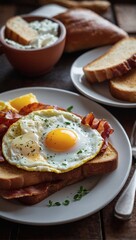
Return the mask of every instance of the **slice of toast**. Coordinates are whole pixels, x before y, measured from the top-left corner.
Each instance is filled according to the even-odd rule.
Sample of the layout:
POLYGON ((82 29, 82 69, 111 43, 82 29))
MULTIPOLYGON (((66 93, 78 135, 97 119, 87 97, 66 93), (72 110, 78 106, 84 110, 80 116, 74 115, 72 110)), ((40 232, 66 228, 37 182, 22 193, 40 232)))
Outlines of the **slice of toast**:
MULTIPOLYGON (((25 187, 20 189, 11 189, 7 190, 3 189, 0 190, 0 196, 7 199, 18 199, 27 204, 31 205, 37 203, 41 201, 53 193, 63 188, 64 187, 69 185, 80 181, 86 178, 96 175, 100 175, 108 173, 115 170, 117 168, 118 164, 118 154, 114 147, 109 143, 107 148, 105 152, 101 153, 92 160, 77 168, 69 172, 61 174, 54 174, 52 181, 47 181, 40 184, 37 184, 34 186, 25 187)), ((28 180, 30 176, 28 177, 27 175, 28 180)))
POLYGON ((87 177, 91 175, 105 173, 114 170, 117 166, 117 153, 116 151, 111 144, 109 144, 105 152, 100 154, 90 161, 78 168, 69 172, 58 174, 51 172, 30 172, 16 167, 6 162, 0 163, 0 189, 15 189, 37 184, 43 182, 51 182, 59 180, 64 180, 67 176, 68 175, 70 179, 75 175, 83 174, 86 178, 87 177), (81 169, 82 173, 79 173, 81 169))
POLYGON ((86 79, 91 83, 98 82, 102 82, 106 80, 121 76, 125 74, 132 69, 136 67, 136 38, 130 37, 121 40, 110 48, 107 52, 98 58, 84 66, 83 69, 86 79))
POLYGON ((109 84, 109 88, 112 95, 114 97, 121 100, 126 101, 132 102, 136 102, 136 69, 133 69, 126 74, 121 77, 113 78, 115 79, 110 80, 109 84))
POLYGON ((47 172, 46 174, 43 172, 29 172, 22 169, 9 164, 7 161, 3 161, 5 162, 0 163, 0 189, 14 189, 28 186, 40 183, 41 182, 48 181, 52 181, 52 179, 54 175, 53 173, 47 172))
POLYGON ((30 27, 28 23, 24 19, 19 16, 16 16, 9 19, 6 24, 6 30, 5 28, 6 33, 5 34, 6 38, 7 38, 23 45, 27 45, 34 39, 38 36, 38 32, 30 27))

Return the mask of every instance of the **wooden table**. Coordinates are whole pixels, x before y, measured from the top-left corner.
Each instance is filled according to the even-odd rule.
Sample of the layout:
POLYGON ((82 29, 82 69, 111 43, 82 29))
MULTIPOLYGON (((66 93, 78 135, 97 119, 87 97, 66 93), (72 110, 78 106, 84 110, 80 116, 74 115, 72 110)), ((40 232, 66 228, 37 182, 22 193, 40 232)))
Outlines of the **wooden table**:
MULTIPOLYGON (((100 240, 104 239, 109 240, 125 240, 136 239, 136 206, 135 206, 132 219, 126 222, 120 221, 114 218, 113 214, 114 206, 119 196, 119 194, 114 200, 100 211, 86 218, 79 221, 62 225, 52 226, 34 226, 24 225, 0 219, 0 239, 5 240, 44 239, 49 240, 53 239, 58 240, 68 239, 75 240, 85 240, 89 239, 96 240, 100 240)), ((22 76, 11 67, 4 54, 0 56, 0 92, 23 87, 38 86, 60 88, 74 92, 78 92, 73 85, 70 76, 70 71, 71 65, 76 58, 81 55, 81 52, 70 54, 64 54, 60 60, 50 73, 38 78, 34 79, 22 76)), ((116 23, 126 30, 132 35, 136 36, 136 27, 134 23, 136 19, 136 5, 125 5, 115 4, 103 15, 109 20, 116 23), (125 23, 125 15, 129 20, 125 23)), ((136 113, 135 109, 131 108, 118 108, 104 105, 104 107, 116 117, 123 126, 129 136, 135 119, 136 113)), ((28 5, 0 4, 0 26, 2 26, 9 17, 17 14, 28 13, 35 9, 37 6, 28 5)), ((132 175, 133 167, 132 168, 129 178, 132 175)))

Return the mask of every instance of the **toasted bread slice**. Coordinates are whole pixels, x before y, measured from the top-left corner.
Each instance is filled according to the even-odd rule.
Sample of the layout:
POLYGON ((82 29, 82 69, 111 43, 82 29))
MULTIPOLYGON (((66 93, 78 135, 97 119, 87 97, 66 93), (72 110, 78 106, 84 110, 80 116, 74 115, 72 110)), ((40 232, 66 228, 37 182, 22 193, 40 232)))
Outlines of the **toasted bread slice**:
POLYGON ((83 67, 83 69, 86 79, 91 83, 98 82, 102 82, 106 80, 111 79, 115 77, 121 76, 125 74, 132 69, 136 67, 136 38, 130 37, 129 39, 129 37, 122 40, 121 40, 112 47, 104 54, 95 60, 83 67))
POLYGON ((117 166, 117 153, 116 151, 111 144, 109 144, 105 152, 100 154, 93 159, 86 163, 80 167, 73 170, 69 172, 58 174, 50 172, 30 172, 16 167, 6 162, 6 161, 0 164, 0 189, 15 189, 37 184, 43 182, 50 182, 68 179, 69 179, 70 182, 76 175, 78 179, 80 174, 84 176, 84 177, 88 177, 93 175, 96 174, 103 174, 110 171, 114 170, 117 166))
MULTIPOLYGON (((37 185, 24 188, 20 189, 10 190, 0 190, 0 196, 7 199, 18 199, 27 204, 31 205, 37 203, 41 201, 53 193, 63 188, 64 187, 69 185, 80 181, 91 176, 105 174, 115 170, 117 168, 118 162, 118 154, 114 147, 109 143, 107 148, 105 152, 101 153, 92 160, 78 168, 66 173, 60 174, 54 174, 53 181, 47 181, 37 185)), ((32 176, 28 172, 29 176, 28 180, 32 176)), ((16 181, 15 178, 14 181, 16 181)), ((24 179, 25 181, 25 176, 24 179)))
POLYGON ((68 181, 67 179, 54 183, 50 185, 46 188, 37 194, 35 194, 33 195, 32 193, 28 196, 23 197, 19 199, 22 202, 28 205, 32 205, 37 203, 43 200, 52 194, 65 187, 66 186, 73 184, 82 180, 88 177, 90 177, 96 175, 102 175, 113 171, 117 168, 118 162, 118 156, 117 152, 110 143, 109 145, 105 152, 100 154, 91 161, 90 161, 84 165, 83 169, 82 167, 83 173, 83 174, 74 174, 68 181))
POLYGON ((29 26, 29 25, 24 19, 19 16, 16 16, 9 19, 6 24, 6 38, 7 38, 23 45, 28 45, 32 40, 38 36, 38 32, 30 27, 29 26))
POLYGON ((121 77, 115 78, 111 80, 110 80, 109 84, 109 88, 112 95, 114 97, 121 100, 126 101, 132 102, 136 102, 136 69, 133 69, 126 74, 121 77))
POLYGON ((7 162, 6 161, 1 163, 0 164, 0 189, 14 189, 28 186, 32 185, 37 184, 44 181, 52 181, 53 174, 40 172, 29 172, 11 165, 7 162))

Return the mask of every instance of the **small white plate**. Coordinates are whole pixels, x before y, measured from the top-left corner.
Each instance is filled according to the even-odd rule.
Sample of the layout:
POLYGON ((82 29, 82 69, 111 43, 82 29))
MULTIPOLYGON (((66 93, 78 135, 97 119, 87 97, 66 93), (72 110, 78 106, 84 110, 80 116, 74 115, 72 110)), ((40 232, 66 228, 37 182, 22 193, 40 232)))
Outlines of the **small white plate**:
POLYGON ((91 84, 85 79, 84 74, 82 69, 83 67, 84 66, 98 57, 105 53, 111 46, 107 46, 103 47, 97 48, 96 49, 86 52, 76 59, 72 65, 71 70, 71 78, 75 87, 77 88, 77 90, 87 97, 95 101, 103 104, 117 107, 128 108, 134 108, 136 107, 136 103, 131 103, 126 101, 122 101, 117 99, 113 97, 112 96, 109 90, 108 83, 108 81, 106 81, 102 83, 97 83, 91 84))
POLYGON ((38 225, 55 225, 75 221, 86 217, 96 212, 101 209, 109 203, 119 192, 125 183, 127 179, 131 166, 131 162, 132 156, 130 144, 129 140, 126 133, 120 123, 104 108, 98 104, 78 94, 73 93, 66 91, 58 89, 38 87, 32 88, 26 88, 18 89, 6 92, 0 94, 0 100, 6 101, 22 95, 31 92, 36 95, 39 101, 45 103, 50 104, 57 105, 64 108, 67 108, 72 105, 73 107, 73 111, 78 114, 85 115, 90 112, 94 112, 95 116, 99 118, 103 118, 107 119, 114 129, 114 132, 110 138, 111 142, 117 150, 119 157, 118 168, 111 173, 107 174, 102 177, 93 177, 67 187, 61 190, 39 203, 35 205, 31 206, 26 206, 16 201, 10 201, 0 198, 0 217, 8 220, 25 224, 38 225), (83 197, 80 201, 72 201, 73 197, 77 192, 80 186, 84 186, 85 188, 90 189, 89 193, 83 197), (71 200, 69 206, 47 207, 49 200, 56 201, 63 201, 67 199, 71 200))

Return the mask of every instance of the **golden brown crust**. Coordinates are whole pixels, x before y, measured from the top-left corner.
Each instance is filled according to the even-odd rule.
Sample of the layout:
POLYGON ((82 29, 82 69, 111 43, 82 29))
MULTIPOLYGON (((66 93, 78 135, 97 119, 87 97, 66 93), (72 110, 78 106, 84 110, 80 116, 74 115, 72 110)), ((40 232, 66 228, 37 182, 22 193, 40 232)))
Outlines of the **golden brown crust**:
POLYGON ((112 47, 104 54, 93 61, 89 63, 85 66, 83 68, 84 73, 86 78, 90 83, 99 82, 100 82, 124 75, 125 74, 132 69, 136 67, 136 42, 136 38, 126 38, 122 40, 121 40, 112 47), (116 60, 117 58, 118 61, 119 55, 123 55, 123 58, 126 50, 127 57, 120 60, 121 61, 116 63, 116 60), (131 52, 129 55, 127 51, 130 51, 131 46, 132 42, 135 47, 133 45, 132 47, 131 52), (108 66, 106 66, 107 62, 106 61, 111 61, 111 64, 108 66), (123 53, 122 54, 122 49, 119 48, 122 47, 123 43, 124 45, 123 53), (100 66, 99 62, 100 64, 101 62, 101 67, 97 68, 97 64, 99 64, 100 66), (110 60, 109 60, 109 56, 111 56, 110 60), (126 44, 126 49, 125 46, 125 42, 126 44), (96 68, 94 67, 96 64, 96 68), (115 60, 115 55, 116 57, 116 59, 115 60), (130 47, 129 45, 130 42, 130 47))
POLYGON ((87 49, 99 46, 101 46, 114 43, 118 41, 123 38, 128 36, 126 32, 121 29, 107 20, 103 18, 94 12, 90 10, 86 9, 72 9, 74 10, 69 10, 65 12, 55 16, 55 18, 59 20, 65 25, 67 33, 66 38, 65 51, 68 52, 72 52, 80 50, 87 49))
POLYGON ((103 174, 109 172, 113 170, 117 167, 118 156, 116 151, 111 144, 109 144, 105 152, 104 152, 100 154, 92 160, 78 168, 75 169, 69 172, 58 174, 50 172, 30 172, 20 169, 19 169, 14 166, 12 166, 6 162, 0 164, 0 189, 15 189, 24 187, 37 184, 43 182, 50 182, 61 181, 66 181, 70 184, 77 179, 77 181, 82 178, 90 177, 91 176, 95 174, 103 174))
POLYGON ((5 161, 6 162, 0 163, 0 189, 14 189, 28 186, 40 183, 41 182, 48 181, 52 181, 54 174, 52 173, 46 172, 48 173, 40 172, 29 172, 11 165, 5 161))
MULTIPOLYGON (((85 164, 69 172, 60 174, 56 174, 50 173, 52 178, 52 180, 48 181, 47 180, 35 185, 36 186, 25 187, 25 186, 21 189, 0 189, 0 196, 7 199, 13 199, 15 198, 28 205, 32 205, 37 203, 48 197, 48 196, 65 187, 66 186, 73 184, 82 180, 89 177, 96 175, 100 175, 108 173, 113 171, 117 168, 118 164, 118 154, 114 147, 109 143, 109 144, 105 152, 101 153, 96 157, 92 160, 85 164)), ((30 177, 31 173, 29 173, 29 178, 32 178, 30 177)), ((37 171, 35 174, 37 175, 37 171)), ((16 181, 16 179, 13 180, 16 181)), ((28 175, 27 178, 28 180, 28 175)), ((25 181, 25 176, 24 179, 25 181)))
POLYGON ((126 101, 132 102, 136 102, 136 69, 134 69, 130 71, 125 75, 121 77, 115 78, 111 80, 110 79, 109 85, 109 89, 113 97, 114 97, 121 100, 126 101))
POLYGON ((46 186, 45 185, 45 189, 43 186, 41 193, 37 194, 38 195, 27 196, 19 198, 19 200, 23 203, 27 205, 33 205, 40 202, 41 201, 48 197, 52 194, 58 191, 66 186, 65 182, 63 181, 58 181, 60 182, 50 184, 46 186))
POLYGON ((70 179, 66 177, 65 180, 58 181, 57 183, 54 183, 45 188, 45 190, 42 190, 42 192, 36 195, 33 195, 20 198, 19 200, 24 203, 28 205, 32 205, 39 202, 43 200, 52 194, 65 187, 71 184, 73 184, 82 180, 85 178, 90 177, 96 175, 102 175, 113 171, 117 168, 118 164, 118 156, 117 151, 113 148, 114 147, 110 144, 107 151, 104 153, 102 153, 99 155, 93 160, 82 166, 84 166, 85 167, 78 169, 78 174, 76 173, 72 176, 71 177, 71 181, 70 179), (112 159, 109 160, 107 159, 111 157, 112 155, 112 159), (82 174, 79 174, 79 173, 81 169, 82 174))

